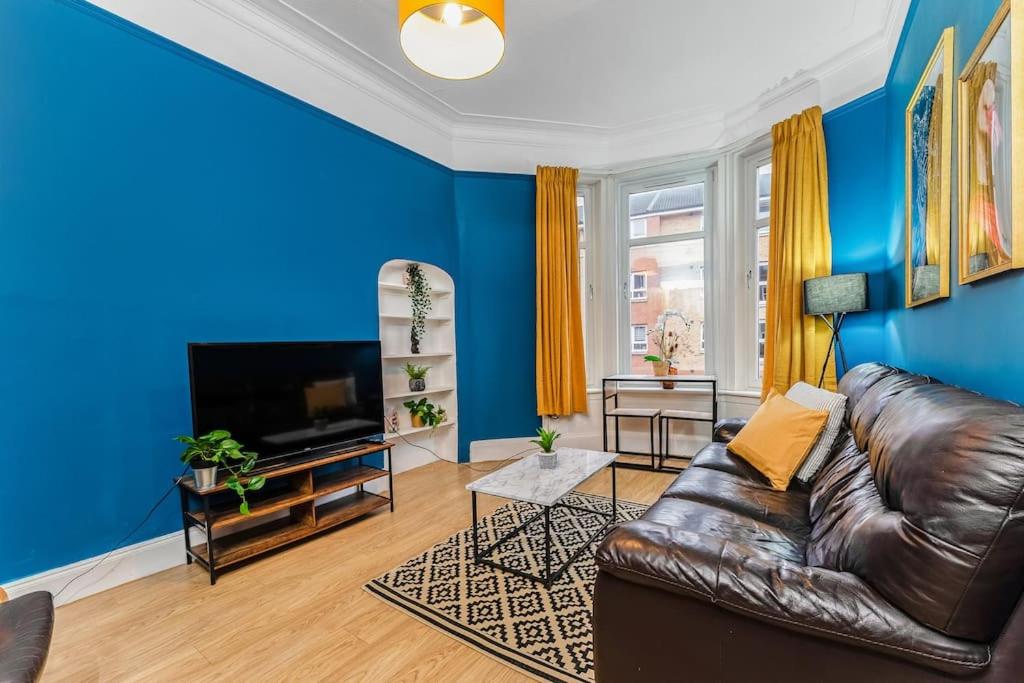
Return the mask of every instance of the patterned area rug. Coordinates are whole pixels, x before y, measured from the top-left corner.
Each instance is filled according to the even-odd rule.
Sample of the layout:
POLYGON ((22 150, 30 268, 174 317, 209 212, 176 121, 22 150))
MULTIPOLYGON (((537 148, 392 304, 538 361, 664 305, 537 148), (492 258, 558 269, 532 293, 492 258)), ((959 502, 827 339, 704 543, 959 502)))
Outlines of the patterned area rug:
MULTIPOLYGON (((540 583, 473 562, 472 528, 462 531, 364 586, 368 591, 426 623, 536 679, 558 681, 593 681, 592 603, 596 569, 594 554, 599 538, 580 555, 549 590, 540 583)), ((552 513, 552 567, 558 567, 604 523, 605 517, 557 507, 552 513)), ((494 556, 497 561, 536 574, 544 559, 543 525, 542 518, 506 542, 494 556)), ((480 547, 490 544, 540 510, 539 506, 511 501, 479 521, 480 547)), ((610 511, 610 498, 574 492, 562 500, 566 503, 604 512, 610 511)), ((618 521, 637 518, 647 509, 644 505, 619 500, 618 521)))

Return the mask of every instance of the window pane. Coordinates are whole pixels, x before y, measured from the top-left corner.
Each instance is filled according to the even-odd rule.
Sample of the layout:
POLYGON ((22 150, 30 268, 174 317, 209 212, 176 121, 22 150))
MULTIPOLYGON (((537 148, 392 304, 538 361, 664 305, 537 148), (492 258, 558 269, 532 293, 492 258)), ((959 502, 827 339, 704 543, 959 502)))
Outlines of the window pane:
POLYGON ((646 325, 635 325, 631 327, 632 338, 631 336, 631 350, 632 354, 636 354, 643 355, 647 353, 648 349, 648 329, 646 325))
POLYGON ((577 210, 578 216, 577 221, 578 223, 579 243, 582 244, 586 241, 586 232, 585 228, 586 224, 585 209, 585 199, 583 195, 577 195, 577 210))
POLYGON ((758 166, 756 174, 756 219, 761 220, 769 217, 770 209, 770 195, 772 166, 770 162, 769 164, 758 166))
POLYGON ((756 308, 757 334, 757 376, 759 380, 763 375, 766 322, 766 312, 768 277, 769 232, 769 228, 759 228, 757 232, 757 244, 756 248, 757 266, 757 291, 755 304, 756 308))
MULTIPOLYGON (((637 334, 637 327, 644 326, 648 333, 647 353, 659 355, 669 351, 676 367, 682 372, 704 373, 705 367, 701 340, 704 317, 704 239, 695 239, 672 243, 632 247, 629 252, 631 273, 644 273, 646 297, 644 301, 633 301, 629 304, 632 335, 637 334), (666 350, 659 347, 662 329, 658 327, 659 319, 665 321, 666 345, 675 348, 666 350)), ((632 355, 629 371, 636 374, 653 374, 652 364, 643 361, 642 355, 632 355)), ((633 354, 638 353, 634 343, 633 354)), ((630 336, 635 343, 636 337, 630 336)))
POLYGON ((630 238, 652 237, 661 235, 682 234, 702 231, 704 227, 704 183, 695 183, 646 192, 631 194, 629 198, 630 238))
POLYGON ((581 318, 582 327, 584 332, 584 354, 586 358, 588 337, 587 328, 588 310, 590 303, 589 289, 587 285, 587 265, 585 239, 587 234, 586 227, 586 208, 584 195, 577 195, 578 228, 579 238, 579 283, 581 318))

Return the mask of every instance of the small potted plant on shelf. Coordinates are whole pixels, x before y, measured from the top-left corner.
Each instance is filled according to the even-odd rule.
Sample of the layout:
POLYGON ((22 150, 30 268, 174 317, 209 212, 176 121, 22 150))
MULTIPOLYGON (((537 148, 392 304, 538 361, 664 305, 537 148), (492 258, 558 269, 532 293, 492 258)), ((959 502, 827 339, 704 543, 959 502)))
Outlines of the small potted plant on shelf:
POLYGON ((448 417, 447 412, 445 408, 439 406, 436 411, 437 425, 442 424, 448 422, 448 417))
POLYGON ((181 456, 182 463, 192 466, 197 488, 201 490, 213 488, 217 485, 218 470, 221 466, 230 473, 224 484, 241 498, 239 510, 244 516, 250 513, 246 492, 260 490, 265 485, 265 478, 261 476, 246 477, 244 483, 242 478, 254 469, 259 454, 249 451, 243 451, 243 446, 231 437, 230 432, 223 430, 215 430, 197 438, 183 435, 174 438, 187 446, 181 456))
POLYGON ((531 443, 537 444, 541 448, 541 452, 537 455, 541 469, 552 469, 556 467, 557 463, 557 454, 554 448, 555 441, 560 437, 559 433, 542 427, 537 429, 538 439, 531 440, 531 443))
POLYGON ((431 366, 420 366, 410 363, 406 363, 405 367, 405 371, 409 379, 409 387, 410 391, 417 392, 425 391, 426 387, 425 378, 431 366))
POLYGON ((430 295, 431 287, 420 264, 411 261, 406 268, 405 278, 411 303, 411 327, 410 331, 411 353, 420 354, 420 344, 426 333, 426 319, 432 308, 432 303, 430 295))
POLYGON ((411 422, 413 428, 421 428, 426 426, 435 427, 440 423, 437 420, 437 407, 425 398, 423 398, 418 401, 411 400, 403 403, 403 406, 409 410, 411 422))

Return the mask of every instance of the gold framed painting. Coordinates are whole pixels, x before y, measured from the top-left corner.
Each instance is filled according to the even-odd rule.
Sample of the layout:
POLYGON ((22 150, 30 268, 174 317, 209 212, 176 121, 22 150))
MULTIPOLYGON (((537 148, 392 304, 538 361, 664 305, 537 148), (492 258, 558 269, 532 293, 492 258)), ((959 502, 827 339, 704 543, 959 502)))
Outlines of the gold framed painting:
POLYGON ((966 284, 1012 269, 1024 267, 1024 191, 1014 191, 1014 183, 1024 179, 1024 98, 1024 9, 1020 8, 1024 0, 1006 0, 1000 7, 965 66, 958 83, 959 115, 959 232, 958 267, 960 284, 966 284))
POLYGON ((954 29, 950 27, 944 30, 908 103, 905 114, 906 146, 906 204, 905 305, 909 308, 949 296, 952 177, 953 62, 954 29))

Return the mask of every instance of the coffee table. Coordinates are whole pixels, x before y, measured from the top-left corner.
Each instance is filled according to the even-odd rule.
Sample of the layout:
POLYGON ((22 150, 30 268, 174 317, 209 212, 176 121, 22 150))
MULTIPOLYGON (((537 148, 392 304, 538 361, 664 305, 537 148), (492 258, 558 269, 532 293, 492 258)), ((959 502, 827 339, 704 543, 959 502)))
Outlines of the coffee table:
POLYGON ((559 448, 555 467, 548 469, 542 468, 538 454, 531 455, 486 475, 467 485, 472 497, 473 537, 474 563, 489 566, 540 582, 549 587, 558 580, 575 559, 616 520, 617 495, 616 490, 616 454, 581 449, 559 448), (477 493, 538 505, 542 508, 520 525, 506 533, 490 546, 481 549, 478 539, 477 493), (551 566, 551 513, 554 508, 562 508, 574 513, 584 513, 606 518, 604 524, 554 572, 551 566), (544 571, 542 575, 531 574, 493 559, 494 551, 516 535, 543 518, 544 548, 544 571), (611 466, 612 509, 609 513, 560 502, 564 497, 607 466, 611 466))

